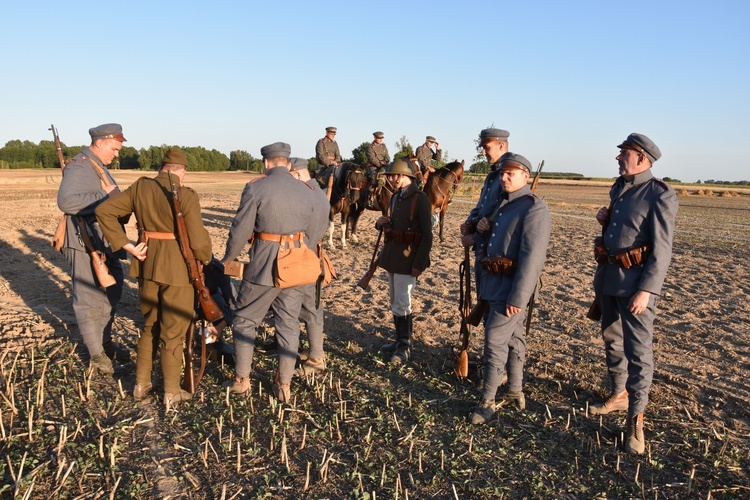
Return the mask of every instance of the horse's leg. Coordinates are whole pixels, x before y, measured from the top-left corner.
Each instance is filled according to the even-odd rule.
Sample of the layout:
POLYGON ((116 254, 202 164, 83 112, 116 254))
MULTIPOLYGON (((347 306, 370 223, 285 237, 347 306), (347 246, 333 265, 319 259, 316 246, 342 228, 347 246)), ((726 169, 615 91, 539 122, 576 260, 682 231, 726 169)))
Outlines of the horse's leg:
POLYGON ((443 242, 443 228, 444 220, 447 209, 447 205, 445 204, 444 204, 440 211, 439 224, 439 236, 440 242, 443 242))
POLYGON ((354 243, 359 243, 358 238, 356 234, 358 219, 362 212, 355 207, 354 212, 350 216, 351 231, 350 232, 350 238, 354 243))
POLYGON ((346 237, 348 217, 348 206, 342 210, 341 215, 341 240, 342 248, 347 248, 346 237))
POLYGON ((329 249, 335 249, 335 244, 334 246, 333 238, 335 227, 334 223, 335 213, 333 205, 329 211, 329 216, 328 239, 328 243, 329 249))

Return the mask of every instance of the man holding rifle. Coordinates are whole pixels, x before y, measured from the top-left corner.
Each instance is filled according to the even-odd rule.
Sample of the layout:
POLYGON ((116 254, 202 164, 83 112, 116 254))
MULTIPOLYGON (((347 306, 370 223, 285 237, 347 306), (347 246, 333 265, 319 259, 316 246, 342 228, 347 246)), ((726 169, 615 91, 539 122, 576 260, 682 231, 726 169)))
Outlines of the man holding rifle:
POLYGON ((501 156, 497 169, 500 186, 498 205, 489 217, 481 219, 478 225, 479 232, 488 231, 489 237, 486 242, 485 255, 480 261, 481 277, 478 281, 482 299, 488 303, 488 311, 485 317, 484 370, 482 399, 469 418, 472 424, 487 423, 495 413, 495 396, 506 375, 506 363, 515 368, 508 371, 508 391, 503 397, 505 401, 514 402, 522 409, 525 405, 522 389, 526 342, 524 332, 525 309, 534 291, 544 264, 551 230, 551 217, 546 204, 537 196, 532 193, 528 184, 531 168, 530 162, 523 156, 509 152, 501 156))
POLYGON ((590 408, 592 414, 599 415, 619 411, 627 411, 625 451, 642 455, 645 450, 643 420, 653 375, 653 325, 656 314, 656 296, 660 294, 672 254, 672 242, 678 203, 675 191, 663 181, 654 177, 651 170, 652 164, 661 157, 661 152, 652 140, 642 134, 632 133, 617 147, 621 150, 617 156, 620 176, 610 190, 610 206, 601 208, 595 217, 602 228, 602 235, 595 243, 595 257, 598 264, 594 280, 596 301, 601 313, 601 325, 612 392, 607 400, 590 408))
MULTIPOLYGON (((90 356, 90 369, 106 375, 113 375, 116 369, 111 360, 130 361, 129 350, 112 343, 112 326, 117 306, 123 291, 123 270, 119 259, 126 255, 121 252, 114 253, 104 240, 94 216, 94 210, 102 202, 119 191, 117 184, 106 167, 117 157, 125 139, 120 124, 110 123, 91 128, 89 132, 92 142, 65 167, 57 199, 58 206, 66 215, 66 234, 62 250, 71 266, 73 309, 80 332, 90 356), (111 283, 102 283, 95 275, 91 254, 93 251, 100 265, 106 266, 104 277, 109 271, 111 283)), ((118 367, 118 374, 125 370, 118 367)))
POLYGON ((151 377, 154 349, 158 345, 164 380, 164 403, 166 407, 191 398, 192 394, 180 388, 180 379, 183 354, 183 344, 186 332, 191 325, 194 312, 195 292, 180 245, 175 236, 177 230, 172 201, 172 185, 179 187, 179 199, 181 211, 189 237, 189 244, 196 258, 205 264, 211 261, 211 242, 209 234, 203 225, 198 195, 191 189, 182 185, 188 166, 186 155, 178 147, 172 147, 165 156, 156 178, 142 177, 122 193, 111 198, 97 207, 96 214, 105 236, 114 249, 123 249, 134 256, 129 274, 139 280, 141 310, 144 314, 145 324, 139 340, 135 387, 133 393, 135 400, 143 399, 152 389, 151 377), (139 229, 139 242, 133 246, 117 219, 135 213, 139 229))
POLYGON ((411 355, 411 349, 413 332, 412 295, 419 277, 430 264, 429 255, 432 244, 432 226, 429 199, 414 181, 416 177, 413 164, 405 159, 396 159, 389 166, 386 172, 386 180, 394 190, 385 215, 379 217, 376 222, 376 229, 382 230, 385 242, 379 260, 379 266, 385 269, 388 273, 389 294, 396 333, 396 341, 383 346, 380 350, 391 354, 390 363, 396 365, 408 361, 411 355))

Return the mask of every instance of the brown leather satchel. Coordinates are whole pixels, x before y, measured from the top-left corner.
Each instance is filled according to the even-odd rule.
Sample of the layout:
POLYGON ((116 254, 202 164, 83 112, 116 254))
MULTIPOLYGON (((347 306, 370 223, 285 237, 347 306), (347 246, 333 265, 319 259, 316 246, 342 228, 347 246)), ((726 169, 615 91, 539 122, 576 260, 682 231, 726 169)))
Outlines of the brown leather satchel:
POLYGON ((293 247, 290 242, 281 242, 274 266, 274 286, 280 288, 285 288, 315 283, 321 274, 321 259, 310 249, 306 246, 303 239, 300 239, 300 247, 293 247))
POLYGON ((330 259, 327 253, 322 245, 318 244, 317 247, 321 265, 322 269, 322 284, 325 285, 330 284, 334 280, 338 279, 336 272, 330 259))

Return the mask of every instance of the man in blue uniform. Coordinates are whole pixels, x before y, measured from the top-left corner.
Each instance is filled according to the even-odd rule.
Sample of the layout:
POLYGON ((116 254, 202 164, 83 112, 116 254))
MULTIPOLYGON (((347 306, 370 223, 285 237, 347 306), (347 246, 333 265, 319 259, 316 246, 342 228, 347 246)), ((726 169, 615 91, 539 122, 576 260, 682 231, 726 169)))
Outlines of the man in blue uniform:
POLYGON ((596 299, 601 311, 601 325, 612 392, 607 401, 589 408, 594 415, 627 410, 627 435, 624 445, 629 453, 643 454, 645 450, 643 419, 653 375, 653 324, 656 313, 656 296, 660 294, 671 258, 674 226, 678 205, 675 191, 664 182, 653 177, 651 165, 661 157, 661 152, 654 142, 643 134, 633 133, 617 147, 621 149, 617 157, 620 176, 610 190, 610 206, 601 208, 595 217, 603 229, 601 238, 597 238, 595 252, 598 265, 594 280, 596 299))
POLYGON ((502 191, 496 208, 489 218, 482 218, 483 223, 489 225, 486 254, 480 261, 481 270, 480 293, 489 306, 485 321, 484 374, 481 401, 469 418, 472 424, 487 423, 495 413, 495 396, 506 375, 506 364, 514 368, 508 371, 508 391, 504 396, 505 401, 513 401, 520 407, 524 406, 522 387, 526 345, 523 324, 526 307, 536 286, 545 261, 551 228, 551 217, 546 204, 538 197, 532 193, 528 181, 530 176, 531 164, 525 157, 509 152, 501 157, 497 170, 502 191))
POLYGON ((290 145, 279 142, 261 148, 266 177, 247 184, 243 191, 238 210, 230 228, 223 263, 236 259, 252 237, 253 241, 249 254, 250 263, 245 267, 238 295, 233 328, 236 356, 235 379, 227 383, 232 393, 246 394, 250 387, 250 376, 256 329, 275 300, 279 307, 274 306, 275 325, 279 351, 279 369, 273 385, 273 393, 282 403, 290 400, 290 385, 296 363, 300 332, 299 317, 305 289, 304 285, 285 288, 275 287, 274 268, 281 243, 298 247, 303 238, 324 234, 328 221, 328 211, 322 212, 315 192, 310 186, 298 181, 290 173, 290 145))

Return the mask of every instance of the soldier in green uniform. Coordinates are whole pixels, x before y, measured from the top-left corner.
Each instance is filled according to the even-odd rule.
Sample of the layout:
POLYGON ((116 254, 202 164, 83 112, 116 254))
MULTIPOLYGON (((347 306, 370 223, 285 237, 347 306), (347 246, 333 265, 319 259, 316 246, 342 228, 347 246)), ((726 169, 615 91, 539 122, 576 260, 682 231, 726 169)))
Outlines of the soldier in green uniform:
POLYGON ((413 332, 412 295, 417 283, 417 279, 430 264, 429 255, 432 244, 432 228, 429 198, 413 181, 415 177, 413 164, 406 159, 396 159, 389 167, 386 174, 387 181, 395 191, 391 198, 386 215, 380 216, 376 222, 376 228, 383 230, 385 243, 380 255, 379 266, 388 272, 389 295, 396 333, 396 341, 382 346, 381 350, 387 353, 393 353, 389 361, 393 364, 400 364, 410 359, 413 332))
POLYGON ((434 137, 427 135, 424 144, 416 148, 415 155, 421 175, 420 178, 422 184, 426 183, 426 180, 430 173, 435 171, 432 162, 434 160, 438 162, 442 160, 442 151, 439 146, 439 144, 434 137))
POLYGON ((334 169, 341 164, 342 160, 338 144, 335 139, 338 128, 331 126, 326 128, 326 135, 317 142, 316 147, 316 160, 318 164, 316 171, 316 178, 320 184, 321 188, 325 189, 327 185, 329 177, 334 174, 334 169))
POLYGON ((384 132, 378 131, 373 133, 374 138, 373 142, 368 145, 367 152, 367 158, 368 162, 367 166, 368 174, 370 178, 370 186, 368 196, 368 202, 369 206, 374 206, 373 200, 377 196, 377 192, 384 184, 383 174, 390 161, 390 156, 387 147, 384 143, 384 132))
POLYGON ((211 261, 211 239, 203 225, 198 195, 190 188, 182 186, 188 164, 185 154, 178 147, 172 147, 165 156, 156 178, 142 177, 127 189, 96 208, 96 215, 104 233, 114 249, 123 249, 134 256, 129 275, 138 279, 140 291, 140 302, 145 322, 138 344, 136 383, 133 393, 136 400, 144 398, 152 389, 151 377, 154 347, 158 345, 164 380, 164 404, 168 407, 178 402, 190 399, 192 395, 179 387, 185 334, 191 323, 194 312, 195 294, 179 244, 175 237, 176 225, 172 204, 172 193, 170 181, 178 187, 181 207, 193 252, 204 265, 211 261), (137 218, 139 230, 139 242, 134 245, 116 220, 133 212, 137 218))

